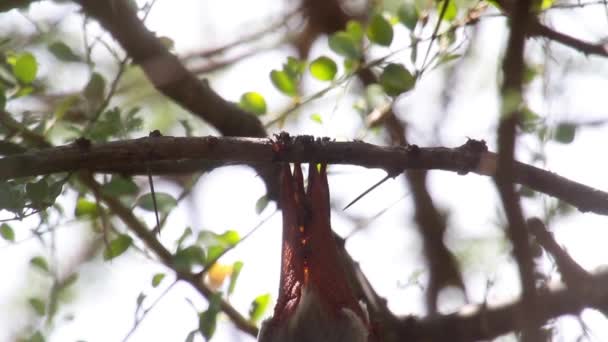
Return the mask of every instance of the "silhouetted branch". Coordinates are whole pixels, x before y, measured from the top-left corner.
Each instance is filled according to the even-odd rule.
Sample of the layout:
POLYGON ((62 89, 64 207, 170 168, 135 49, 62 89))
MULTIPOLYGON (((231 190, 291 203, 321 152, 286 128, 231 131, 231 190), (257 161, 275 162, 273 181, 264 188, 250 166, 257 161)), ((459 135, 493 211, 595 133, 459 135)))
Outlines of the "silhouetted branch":
POLYGON ((517 325, 522 331, 522 341, 527 342, 541 341, 539 327, 542 322, 538 319, 537 310, 537 294, 534 273, 534 263, 527 230, 518 194, 514 186, 515 177, 514 154, 516 142, 516 131, 522 115, 523 101, 522 87, 523 73, 525 67, 524 54, 525 43, 530 15, 532 0, 519 0, 514 2, 509 20, 510 32, 502 68, 504 77, 501 93, 501 111, 502 115, 498 129, 498 165, 495 181, 504 209, 508 225, 507 232, 513 246, 513 254, 518 266, 522 291, 522 301, 523 309, 521 315, 513 316, 519 318, 517 325))
MULTIPOLYGON (((525 315, 526 304, 521 300, 509 304, 492 307, 483 306, 469 307, 465 312, 425 319, 416 320, 412 318, 402 320, 399 325, 400 332, 399 336, 401 341, 415 341, 419 340, 436 341, 444 341, 446 337, 455 342, 489 340, 518 329, 522 315, 525 315)), ((608 304, 608 272, 594 274, 589 281, 589 286, 583 292, 558 286, 538 294, 537 298, 536 319, 542 322, 564 315, 577 315, 583 309, 588 307, 599 309, 604 305, 608 304)))
MULTIPOLYGON (((299 162, 324 162, 330 164, 345 164, 389 170, 404 169, 444 170, 463 174, 470 172, 488 176, 495 176, 497 154, 487 151, 483 141, 470 140, 458 148, 435 147, 431 148, 422 148, 412 145, 405 147, 383 147, 356 141, 352 142, 335 142, 328 139, 315 141, 309 136, 294 137, 290 148, 278 155, 272 149, 273 142, 269 139, 218 137, 209 136, 196 138, 150 137, 84 146, 73 144, 12 155, 0 159, 0 180, 84 169, 94 172, 146 175, 146 161, 152 174, 165 174, 192 173, 200 170, 201 165, 262 164, 280 161, 299 162)), ((514 181, 535 190, 558 198, 586 212, 608 215, 608 193, 601 191, 527 164, 515 162, 513 171, 514 181)))

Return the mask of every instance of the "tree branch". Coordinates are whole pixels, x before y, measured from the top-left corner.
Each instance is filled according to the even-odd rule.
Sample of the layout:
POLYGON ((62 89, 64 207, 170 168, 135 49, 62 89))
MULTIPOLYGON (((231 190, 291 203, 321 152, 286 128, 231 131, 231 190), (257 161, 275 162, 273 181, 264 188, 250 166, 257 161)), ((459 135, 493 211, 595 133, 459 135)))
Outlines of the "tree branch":
MULTIPOLYGON (((199 171, 202 166, 238 164, 263 164, 284 161, 305 163, 317 161, 332 164, 345 164, 389 170, 404 169, 444 170, 464 174, 471 172, 487 176, 494 176, 497 168, 497 154, 487 151, 484 142, 472 140, 457 148, 434 147, 422 148, 415 146, 382 147, 362 142, 336 142, 304 136, 292 137, 291 146, 278 156, 272 149, 273 140, 256 138, 206 137, 164 137, 143 138, 82 146, 75 144, 43 149, 0 158, 0 180, 40 175, 84 169, 94 172, 146 175, 146 161, 152 174, 167 174, 190 173, 199 171)), ((560 199, 576 207, 583 212, 591 212, 602 215, 608 215, 608 193, 601 191, 527 164, 515 161, 513 172, 514 181, 537 191, 560 199)))
MULTIPOLYGON (((525 313, 526 307, 525 300, 520 300, 512 303, 495 307, 478 306, 473 310, 468 308, 466 313, 458 313, 425 319, 417 320, 410 318, 402 320, 400 326, 400 340, 415 341, 421 340, 432 341, 443 341, 447 335, 451 341, 468 341, 491 340, 499 336, 514 331, 519 325, 519 321, 525 313)), ((582 292, 559 286, 538 294, 536 313, 536 318, 542 322, 567 314, 577 314, 585 307, 600 309, 608 303, 608 272, 603 272, 592 276, 586 291, 582 292)))
POLYGON ((527 229, 521 207, 519 196, 514 187, 514 158, 517 126, 521 119, 521 110, 523 102, 522 85, 524 66, 524 51, 527 28, 530 16, 531 0, 518 0, 513 5, 513 10, 509 18, 510 32, 503 65, 503 73, 504 81, 501 92, 502 100, 501 118, 498 130, 498 166, 495 180, 503 205, 508 224, 507 232, 513 246, 513 254, 518 266, 522 291, 522 302, 523 306, 522 315, 514 316, 519 318, 518 326, 522 329, 522 341, 541 341, 539 326, 541 322, 538 318, 537 309, 537 297, 534 274, 534 264, 527 229))

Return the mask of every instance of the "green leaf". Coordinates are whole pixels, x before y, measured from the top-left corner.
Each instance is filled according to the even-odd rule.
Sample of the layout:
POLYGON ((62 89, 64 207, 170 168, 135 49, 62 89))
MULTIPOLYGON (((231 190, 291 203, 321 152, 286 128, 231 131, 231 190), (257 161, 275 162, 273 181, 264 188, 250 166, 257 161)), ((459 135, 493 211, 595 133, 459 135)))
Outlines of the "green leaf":
POLYGON ((335 62, 330 58, 325 56, 321 56, 310 63, 309 69, 313 77, 317 78, 318 80, 325 81, 330 81, 334 79, 337 72, 337 66, 335 62))
POLYGON ((165 274, 163 273, 158 273, 154 275, 151 282, 152 287, 157 288, 165 277, 165 274))
MULTIPOLYGON (((119 108, 115 107, 108 110, 103 113, 100 118, 95 124, 89 133, 89 138, 94 141, 97 142, 107 141, 109 137, 119 135, 125 131, 125 126, 121 119, 121 112, 119 108)), ((89 104, 95 107, 101 103, 95 104, 91 102, 89 104)))
POLYGON ((233 230, 227 230, 227 231, 220 235, 218 235, 218 240, 220 244, 226 247, 228 247, 236 245, 240 240, 240 235, 237 231, 233 230))
POLYGON ((212 245, 207 248, 207 251, 208 259, 210 262, 218 259, 222 254, 226 248, 226 247, 219 245, 212 245))
POLYGON ((87 84, 84 89, 83 93, 86 99, 90 104, 91 109, 97 109, 96 107, 100 105, 104 99, 105 95, 105 80, 102 75, 96 72, 93 72, 87 84))
POLYGON ((248 111, 257 115, 262 115, 266 113, 267 107, 266 102, 264 98, 260 93, 256 92, 245 92, 241 97, 239 102, 239 106, 244 109, 248 111))
POLYGON ((36 331, 28 340, 27 338, 27 342, 45 342, 45 338, 44 337, 40 331, 36 331))
POLYGON ((240 261, 233 262, 232 271, 230 276, 230 280, 228 290, 228 295, 231 295, 234 291, 238 277, 239 277, 241 271, 244 264, 240 261))
POLYGON ((569 123, 561 123, 557 126, 554 138, 558 142, 564 144, 569 144, 574 140, 576 133, 577 128, 575 124, 569 123))
MULTIPOLYGON (((174 197, 169 194, 161 192, 155 192, 156 201, 159 213, 167 213, 173 209, 177 205, 177 201, 174 197)), ((140 197, 137 201, 137 206, 145 210, 154 212, 154 206, 153 202, 152 193, 147 193, 140 197)))
POLYGON ((392 96, 396 96, 409 90, 413 88, 415 84, 415 79, 412 75, 403 65, 391 63, 386 66, 382 72, 380 76, 380 83, 383 88, 388 95, 392 96))
POLYGON ((267 195, 262 195, 256 202, 255 207, 255 211, 258 215, 262 213, 264 209, 268 206, 269 202, 269 199, 267 195))
POLYGON ((442 20, 450 22, 454 20, 456 18, 458 11, 458 9, 455 3, 455 0, 442 0, 438 2, 437 7, 437 13, 440 14, 443 8, 445 1, 449 1, 443 17, 442 16, 442 20))
POLYGON ((383 46, 390 46, 393 39, 393 30, 391 25, 381 14, 376 13, 372 17, 366 32, 368 37, 370 41, 383 46))
POLYGON ((31 265, 45 272, 49 272, 49 269, 47 261, 43 257, 39 256, 38 256, 31 258, 30 263, 30 265, 31 265))
POLYGON ((199 330, 204 337, 208 340, 212 337, 216 329, 217 323, 217 315, 220 311, 221 307, 221 295, 222 294, 218 293, 209 298, 209 304, 207 310, 203 312, 199 315, 199 330))
POLYGON ((195 245, 191 245, 183 249, 178 250, 173 257, 173 264, 176 269, 180 271, 189 271, 193 265, 197 265, 201 266, 205 265, 206 260, 205 251, 199 246, 195 245))
POLYGON ((8 241, 13 242, 15 241, 15 236, 14 231, 11 226, 5 223, 4 223, 0 225, 0 236, 4 239, 8 241))
POLYGON ((28 301, 30 305, 39 316, 44 316, 46 311, 46 305, 44 301, 42 299, 33 297, 28 299, 28 301))
POLYGON ((321 115, 317 113, 310 115, 311 120, 312 120, 317 123, 322 124, 323 122, 321 115))
POLYGON ((349 34, 343 31, 340 31, 330 36, 329 41, 329 45, 330 49, 339 55, 352 59, 357 60, 361 57, 362 53, 359 45, 357 41, 349 34))
POLYGON ((181 246, 186 239, 191 236, 192 236, 192 230, 190 227, 186 227, 188 228, 185 228, 181 235, 176 242, 177 248, 177 249, 181 249, 181 246))
POLYGON ((74 53, 70 47, 61 41, 58 41, 53 43, 48 46, 49 51, 58 59, 62 61, 69 62, 78 62, 82 59, 74 53))
POLYGON ((95 202, 89 201, 83 198, 79 198, 77 201, 75 209, 75 216, 78 217, 88 216, 93 217, 97 217, 99 214, 99 208, 95 202))
POLYGON ((264 294, 255 298, 253 302, 251 303, 249 311, 249 320, 252 322, 256 322, 260 320, 264 314, 268 307, 270 302, 271 298, 270 294, 264 294))
POLYGON ((351 37, 355 42, 359 42, 363 39, 364 35, 363 29, 360 22, 359 22, 355 20, 350 20, 347 22, 346 29, 346 33, 351 36, 351 37))
POLYGON ((110 260, 119 256, 123 254, 132 244, 133 240, 129 235, 121 234, 109 242, 105 249, 103 254, 104 260, 110 260))
POLYGON ((33 183, 27 183, 25 187, 27 196, 29 197, 35 207, 44 207, 45 202, 48 202, 49 190, 49 186, 44 177, 38 181, 33 183))
POLYGON ((0 181, 0 209, 6 209, 17 214, 21 215, 25 206, 26 201, 24 185, 17 183, 13 181, 0 181))
POLYGON ((30 52, 26 52, 21 54, 17 55, 12 64, 12 69, 13 73, 18 80, 24 84, 28 84, 35 80, 38 69, 38 65, 36 59, 30 52))
POLYGON ((285 71, 289 76, 291 78, 297 81, 299 80, 304 72, 306 67, 306 63, 294 57, 288 57, 287 59, 287 63, 283 65, 283 71, 285 71))
POLYGON ((414 1, 407 1, 401 5, 398 10, 398 16, 401 23, 411 30, 414 30, 418 21, 419 16, 414 1))
POLYGON ((127 113, 124 122, 125 129, 127 132, 131 132, 137 130, 141 128, 143 124, 143 120, 139 117, 138 112, 139 112, 141 108, 137 106, 132 108, 127 113))
POLYGON ((286 71, 273 70, 270 74, 271 81, 276 88, 283 93, 289 96, 293 96, 297 95, 297 85, 295 80, 289 76, 289 75, 286 71))
POLYGON ((139 191, 138 187, 132 179, 128 178, 118 175, 113 175, 110 181, 106 183, 101 186, 101 190, 103 194, 114 197, 118 197, 126 195, 134 195, 139 191))

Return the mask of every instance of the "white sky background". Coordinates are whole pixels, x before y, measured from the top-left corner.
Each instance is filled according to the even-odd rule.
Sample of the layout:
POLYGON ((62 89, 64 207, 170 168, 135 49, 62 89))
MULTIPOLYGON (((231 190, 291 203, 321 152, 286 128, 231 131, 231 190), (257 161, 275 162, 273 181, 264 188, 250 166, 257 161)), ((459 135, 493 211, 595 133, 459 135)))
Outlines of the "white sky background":
MULTIPOLYGON (((459 146, 468 138, 485 139, 494 151, 497 107, 495 79, 498 59, 506 33, 503 19, 483 19, 474 59, 464 62, 450 86, 456 96, 448 108, 442 108, 439 98, 445 79, 441 71, 429 72, 413 92, 399 99, 395 107, 398 114, 413 124, 410 140, 422 146, 436 145, 459 146), (448 115, 439 132, 434 132, 434 121, 442 111, 448 115)), ((81 266, 72 303, 62 308, 48 341, 121 341, 132 326, 136 297, 142 290, 148 296, 143 305, 149 305, 170 282, 170 275, 157 290, 150 287, 151 275, 164 269, 134 251, 105 264, 99 257, 81 266), (71 321, 64 320, 69 313, 75 315, 71 321)), ((500 249, 502 233, 495 225, 496 193, 491 179, 474 175, 460 176, 452 173, 432 172, 429 178, 430 189, 438 205, 450 210, 448 239, 455 252, 472 253, 465 246, 473 246, 472 260, 466 259, 465 272, 469 294, 475 302, 482 301, 487 276, 493 277, 497 284, 489 293, 489 302, 505 301, 517 295, 517 273, 500 249)), ((402 286, 413 272, 423 269, 420 242, 411 223, 411 204, 402 177, 386 183, 348 210, 358 217, 370 217, 406 195, 403 200, 348 241, 348 248, 371 280, 379 293, 389 299, 390 308, 401 314, 424 313, 419 288, 402 286)), ((173 39, 178 54, 221 46, 271 22, 282 12, 278 1, 178 1, 158 0, 148 19, 147 26, 158 34, 173 39)), ((256 200, 264 194, 264 185, 252 171, 243 167, 225 167, 203 176, 190 200, 183 202, 173 215, 161 239, 170 247, 186 226, 220 232, 234 228, 243 235, 274 210, 274 204, 258 217, 254 210, 256 200)), ((585 71, 568 73, 562 55, 569 50, 553 44, 556 60, 541 61, 539 40, 529 40, 529 60, 546 64, 547 73, 555 78, 546 86, 537 81, 531 85, 528 100, 532 109, 552 122, 565 120, 582 121, 607 118, 604 102, 608 86, 608 68, 605 60, 569 53, 575 71, 583 63, 585 71)), ((0 245, 0 266, 9 280, 0 282, 0 341, 10 341, 34 316, 21 290, 44 296, 45 279, 27 267, 30 257, 44 252, 36 238, 13 246, 0 245)), ((280 215, 276 214, 244 243, 221 259, 226 263, 241 259, 246 263, 231 301, 245 316, 252 298, 263 293, 276 293, 279 265, 280 215)), ((608 190, 608 165, 602 153, 608 142, 607 129, 601 127, 580 129, 571 145, 546 143, 547 163, 544 167, 561 175, 602 190, 608 190)), ((281 48, 259 54, 210 77, 211 85, 226 99, 236 101, 243 92, 255 90, 265 95, 271 113, 281 111, 288 101, 271 86, 268 74, 272 68, 279 68, 292 50, 281 48)), ((197 318, 186 298, 191 299, 198 312, 207 307, 203 299, 186 285, 180 284, 161 300, 132 336, 129 341, 183 340, 188 332, 197 327, 197 318)), ((328 136, 339 139, 351 139, 360 136, 361 122, 351 109, 356 98, 338 90, 303 110, 300 119, 286 128, 291 132, 328 136), (320 125, 307 118, 314 113, 322 113, 324 124, 320 125)), ((559 241, 581 265, 590 270, 607 263, 608 251, 605 247, 607 218, 595 215, 575 213, 551 227, 559 241)), ((334 166, 329 169, 337 174, 329 179, 336 208, 341 207, 385 174, 377 170, 334 166)), ((567 12, 552 11, 551 22, 559 30, 592 40, 607 32, 607 20, 601 8, 578 10, 576 19, 566 18, 567 12)), ((67 267, 83 246, 82 239, 91 239, 87 227, 72 223, 59 226, 56 237, 59 267, 67 267)), ((595 341, 608 341, 608 326, 605 318, 597 313, 585 313, 595 341)), ((251 341, 249 337, 232 329, 229 321, 223 318, 215 336, 215 341, 251 341)), ((59 87, 80 87, 87 79, 72 79, 70 74, 52 70, 59 87)), ((332 216, 334 229, 344 236, 352 230, 353 224, 336 211, 332 216)), ((570 341, 581 331, 574 319, 566 320, 559 341, 570 341)), ((15 13, 10 13, 12 22, 0 20, 0 34, 14 25, 27 28, 27 21, 15 13)), ((521 139, 520 160, 529 161, 529 151, 539 149, 533 139, 521 139)), ((55 5, 33 4, 30 13, 32 18, 44 17, 55 5)), ((526 215, 542 213, 540 205, 524 200, 526 215)), ((323 40, 312 48, 311 57, 329 53, 323 40)), ((310 93, 323 85, 306 78, 304 91, 310 93)), ((78 34, 79 22, 67 19, 65 26, 78 34)), ((460 307, 460 301, 446 301, 444 310, 460 307)), ((156 190, 176 193, 176 189, 161 183, 156 190)), ((382 137, 367 135, 364 140, 382 144, 382 137)), ((28 237, 30 232, 17 230, 17 240, 28 237)), ((404 32, 398 31, 395 43, 408 38, 404 32)), ((27 219, 21 226, 30 229, 35 222, 27 219)), ((145 216, 147 223, 152 223, 153 217, 145 216)))

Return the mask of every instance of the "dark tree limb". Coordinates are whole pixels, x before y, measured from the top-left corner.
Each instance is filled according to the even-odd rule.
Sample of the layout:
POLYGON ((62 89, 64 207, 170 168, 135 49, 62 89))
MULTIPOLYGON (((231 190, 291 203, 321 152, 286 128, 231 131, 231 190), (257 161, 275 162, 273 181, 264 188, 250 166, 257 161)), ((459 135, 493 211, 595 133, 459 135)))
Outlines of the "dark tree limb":
POLYGON ((544 223, 538 218, 532 218, 527 220, 527 224, 530 231, 537 241, 553 258, 565 284, 571 289, 583 289, 590 281, 591 275, 574 260, 557 242, 552 235, 547 229, 544 223))
POLYGON ((557 42, 574 49, 586 55, 595 55, 604 57, 608 57, 608 44, 604 43, 591 43, 578 38, 573 37, 555 30, 539 22, 539 21, 535 19, 530 22, 530 25, 528 35, 533 36, 542 37, 557 42))
MULTIPOLYGON (((525 300, 521 299, 512 303, 493 307, 477 306, 474 310, 467 309, 468 313, 458 313, 425 319, 417 320, 411 318, 402 320, 399 325, 401 330, 400 336, 402 341, 434 340, 443 341, 448 336, 450 341, 469 341, 490 340, 504 334, 517 330, 520 325, 519 319, 525 314, 526 307, 525 300)), ((564 315, 578 315, 581 310, 588 307, 598 309, 608 304, 608 273, 604 272, 592 276, 585 291, 577 291, 561 286, 539 293, 537 299, 538 306, 536 310, 537 319, 542 322, 564 315)))
MULTIPOLYGON (((272 140, 255 138, 213 137, 150 137, 84 146, 80 146, 76 143, 57 147, 46 147, 39 142, 35 143, 42 149, 0 158, 0 180, 85 169, 94 172, 134 175, 146 175, 146 161, 154 175, 194 173, 204 165, 263 164, 285 161, 306 163, 315 161, 333 164, 344 164, 389 170, 400 169, 443 170, 464 174, 471 172, 481 175, 494 176, 496 171, 497 155, 487 151, 483 141, 470 140, 458 148, 435 147, 431 149, 414 146, 383 147, 361 142, 335 142, 327 140, 314 140, 309 136, 295 137, 289 149, 278 155, 272 150, 272 140)), ((558 198, 576 207, 583 212, 591 212, 602 215, 608 215, 608 193, 590 187, 528 164, 515 162, 513 171, 514 181, 536 191, 558 198)))
POLYGON ((537 294, 534 273, 534 263, 530 245, 528 233, 520 203, 520 198, 514 186, 514 158, 517 127, 521 119, 521 109, 523 105, 522 82, 525 65, 524 58, 524 49, 527 29, 530 16, 531 0, 517 0, 513 5, 509 20, 510 32, 502 68, 504 80, 502 88, 502 116, 498 130, 498 152, 497 169, 495 180, 508 223, 507 232, 513 246, 513 254, 518 266, 522 291, 522 299, 523 309, 521 315, 513 316, 519 318, 518 326, 522 329, 522 341, 527 342, 541 341, 541 336, 539 328, 541 322, 538 318, 537 294))

